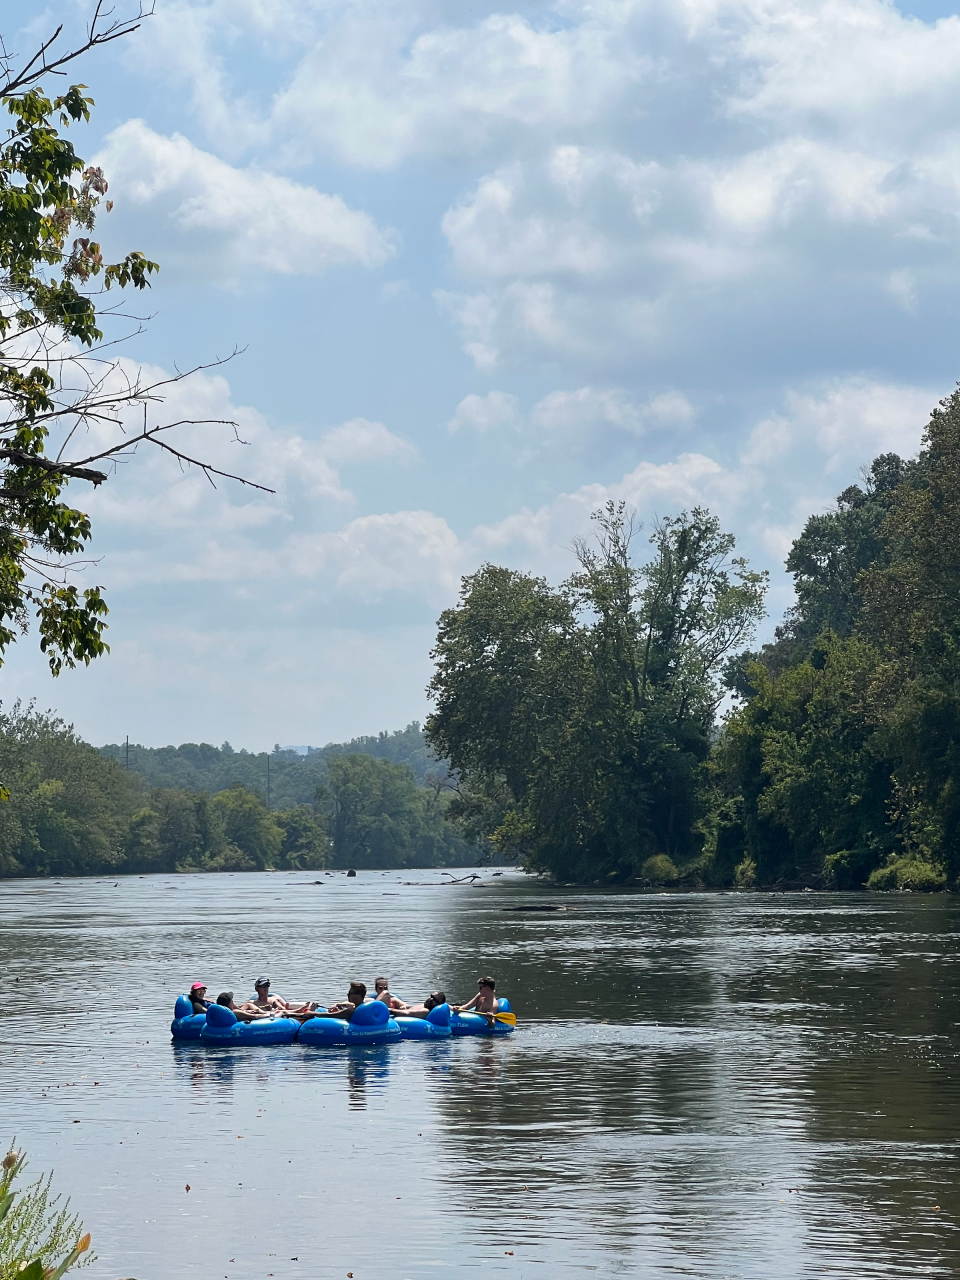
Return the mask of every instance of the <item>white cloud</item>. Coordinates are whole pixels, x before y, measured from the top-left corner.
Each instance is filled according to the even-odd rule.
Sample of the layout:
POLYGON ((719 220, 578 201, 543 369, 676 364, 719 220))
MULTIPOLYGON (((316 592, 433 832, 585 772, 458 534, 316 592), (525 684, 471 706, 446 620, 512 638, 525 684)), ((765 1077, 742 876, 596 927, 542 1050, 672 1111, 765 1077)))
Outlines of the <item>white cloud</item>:
POLYGON ((534 424, 551 434, 559 432, 581 434, 603 425, 639 434, 651 425, 685 425, 694 418, 695 412, 688 400, 678 392, 663 392, 638 405, 623 389, 598 389, 586 386, 572 391, 559 390, 549 393, 534 406, 531 416, 534 424))
POLYGON ((910 315, 916 314, 918 302, 918 293, 916 277, 913 272, 901 270, 891 272, 887 282, 887 290, 904 312, 910 315))
POLYGON ((860 376, 828 381, 808 391, 788 390, 784 396, 784 411, 761 421, 754 429, 741 459, 747 464, 762 465, 774 461, 792 451, 808 451, 812 443, 818 447, 821 466, 831 473, 843 465, 867 463, 877 454, 891 451, 909 457, 918 450, 922 431, 938 398, 935 391, 915 386, 881 382, 860 376))
POLYGON ((274 100, 267 125, 273 136, 327 151, 348 163, 386 169, 419 154, 465 155, 506 141, 514 130, 578 126, 598 115, 649 62, 645 54, 614 46, 614 33, 605 21, 533 24, 517 13, 494 13, 479 22, 456 26, 439 16, 433 6, 411 2, 399 8, 374 2, 329 9, 322 36, 304 55, 288 86, 274 100))
POLYGON ((515 164, 509 172, 501 172, 484 178, 470 198, 447 212, 443 219, 442 228, 453 250, 458 265, 465 273, 492 276, 534 276, 557 272, 597 274, 609 266, 610 252, 602 228, 573 217, 555 218, 543 206, 530 214, 520 209, 517 189, 522 183, 522 168, 515 164))
POLYGON ((389 458, 408 460, 415 456, 416 451, 412 445, 388 430, 382 423, 356 418, 326 432, 319 441, 318 449, 327 460, 337 463, 365 462, 389 458))
MULTIPOLYGON (((843 310, 919 314, 927 295, 956 290, 960 212, 960 18, 924 25, 881 0, 744 0, 532 3, 518 12, 454 13, 430 0, 278 3, 255 0, 171 0, 139 39, 151 41, 150 65, 193 86, 198 127, 207 126, 219 152, 243 149, 270 157, 270 167, 297 167, 323 156, 352 167, 388 170, 414 160, 445 166, 452 155, 463 168, 462 189, 441 220, 457 274, 437 296, 463 332, 465 349, 480 370, 547 357, 574 360, 584 381, 683 343, 690 358, 709 357, 718 322, 738 327, 745 350, 783 314, 784 298, 802 296, 815 333, 819 316, 838 317, 843 310), (269 93, 230 66, 229 51, 248 42, 276 61, 269 93), (747 288, 753 305, 736 312, 747 288)), ((292 270, 301 253, 321 267, 329 261, 383 262, 391 247, 384 233, 344 204, 304 219, 306 204, 338 199, 290 184, 291 234, 245 233, 233 210, 276 203, 257 183, 289 180, 227 167, 214 184, 230 193, 245 182, 243 200, 197 192, 151 197, 169 220, 240 245, 240 256, 279 271, 292 270)), ((184 142, 153 137, 132 169, 144 182, 155 169, 196 169, 195 155, 163 159, 184 142)))
POLYGON ((479 433, 484 433, 492 428, 519 425, 518 398, 511 394, 498 391, 492 391, 484 395, 470 394, 460 401, 448 426, 452 433, 466 428, 479 433))
POLYGON ((448 426, 451 432, 467 429, 482 434, 493 429, 507 427, 530 435, 541 434, 545 448, 554 448, 561 442, 572 444, 603 428, 610 428, 637 435, 652 427, 683 427, 697 416, 688 399, 679 392, 667 391, 651 397, 646 402, 638 403, 622 388, 597 388, 585 386, 572 390, 556 390, 542 397, 525 416, 521 411, 517 395, 494 390, 484 395, 473 393, 461 399, 448 426))
POLYGON ((250 267, 285 274, 318 274, 332 266, 354 263, 367 267, 381 266, 394 252, 392 242, 366 213, 351 209, 338 195, 329 195, 258 168, 238 169, 201 150, 181 135, 162 137, 139 120, 130 120, 109 135, 97 161, 105 170, 120 212, 125 204, 150 209, 175 236, 184 253, 221 274, 234 275, 250 267))
POLYGON ((293 537, 284 548, 280 557, 296 575, 311 578, 325 573, 332 575, 339 588, 365 596, 391 591, 413 592, 429 601, 441 604, 448 602, 456 588, 460 555, 460 541, 443 518, 427 511, 400 511, 359 517, 337 532, 293 537))

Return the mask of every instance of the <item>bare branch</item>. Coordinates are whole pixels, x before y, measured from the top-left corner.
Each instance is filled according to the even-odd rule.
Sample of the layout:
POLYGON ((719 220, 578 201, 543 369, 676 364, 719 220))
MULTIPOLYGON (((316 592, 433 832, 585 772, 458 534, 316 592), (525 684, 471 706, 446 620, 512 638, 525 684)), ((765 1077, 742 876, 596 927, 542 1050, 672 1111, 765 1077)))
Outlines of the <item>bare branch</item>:
POLYGON ((21 93, 48 74, 66 74, 60 69, 92 49, 106 44, 136 31, 145 18, 153 16, 154 4, 147 8, 141 2, 136 16, 128 19, 117 19, 98 29, 100 23, 110 17, 112 10, 104 11, 104 0, 98 0, 93 17, 88 27, 86 40, 79 46, 52 60, 47 61, 47 55, 63 31, 62 23, 19 72, 14 72, 10 66, 12 56, 4 54, 0 59, 7 76, 6 82, 0 85, 0 97, 7 98, 21 93))
POLYGON ((22 466, 37 467, 51 473, 87 480, 97 486, 108 478, 106 474, 99 471, 87 469, 82 466, 50 460, 42 456, 17 449, 6 447, 0 447, 0 457, 8 459, 22 466))
POLYGON ((212 479, 214 475, 224 478, 234 480, 242 485, 256 489, 263 492, 273 494, 274 490, 246 479, 240 476, 217 469, 209 464, 190 457, 177 450, 162 440, 152 438, 151 442, 190 465, 198 467, 206 476, 214 488, 216 487, 212 479))

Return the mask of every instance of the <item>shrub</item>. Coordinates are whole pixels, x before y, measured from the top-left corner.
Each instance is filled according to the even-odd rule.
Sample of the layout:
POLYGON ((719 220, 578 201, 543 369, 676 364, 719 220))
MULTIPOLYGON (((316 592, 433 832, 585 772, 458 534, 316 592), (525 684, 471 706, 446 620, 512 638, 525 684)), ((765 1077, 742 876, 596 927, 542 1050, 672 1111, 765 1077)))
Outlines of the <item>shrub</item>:
POLYGON ((923 892, 933 892, 943 890, 946 883, 946 873, 930 863, 913 856, 906 856, 891 856, 883 867, 877 868, 868 878, 866 887, 871 890, 885 890, 908 889, 923 892))
POLYGON ((13 1190, 13 1184, 26 1165, 26 1156, 19 1151, 10 1150, 0 1165, 0 1280, 57 1280, 76 1264, 82 1265, 94 1259, 89 1253, 90 1235, 82 1234, 82 1225, 78 1217, 69 1213, 69 1200, 60 1207, 60 1196, 51 1194, 51 1174, 19 1190, 13 1190))
POLYGON ((662 854, 657 854, 645 860, 641 868, 641 878, 653 884, 665 884, 676 880, 679 874, 676 866, 669 856, 662 854))
POLYGON ((757 874, 757 863, 748 856, 743 859, 736 867, 734 871, 734 883, 737 888, 742 889, 752 888, 756 884, 757 874))

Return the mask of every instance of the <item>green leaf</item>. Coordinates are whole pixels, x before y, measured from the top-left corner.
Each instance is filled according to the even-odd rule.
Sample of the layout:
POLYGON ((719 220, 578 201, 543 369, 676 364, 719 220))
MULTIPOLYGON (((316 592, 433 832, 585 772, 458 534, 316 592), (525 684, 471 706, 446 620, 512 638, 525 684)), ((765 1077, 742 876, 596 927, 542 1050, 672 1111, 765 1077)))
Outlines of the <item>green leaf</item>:
POLYGON ((24 1268, 17 1273, 17 1280, 45 1280, 45 1273, 43 1265, 40 1259, 35 1259, 24 1268))

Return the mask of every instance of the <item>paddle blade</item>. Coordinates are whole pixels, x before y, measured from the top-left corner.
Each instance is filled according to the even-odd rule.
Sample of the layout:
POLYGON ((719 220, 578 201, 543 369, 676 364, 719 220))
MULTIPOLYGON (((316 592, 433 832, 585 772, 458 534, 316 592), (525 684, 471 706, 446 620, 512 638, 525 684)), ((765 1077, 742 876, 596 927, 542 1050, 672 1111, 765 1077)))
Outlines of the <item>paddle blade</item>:
POLYGON ((512 1026, 516 1026, 517 1022, 516 1016, 511 1012, 499 1012, 491 1015, 496 1019, 506 1023, 512 1026))

